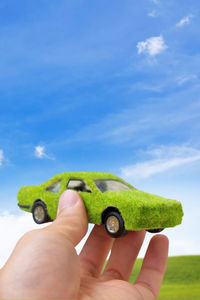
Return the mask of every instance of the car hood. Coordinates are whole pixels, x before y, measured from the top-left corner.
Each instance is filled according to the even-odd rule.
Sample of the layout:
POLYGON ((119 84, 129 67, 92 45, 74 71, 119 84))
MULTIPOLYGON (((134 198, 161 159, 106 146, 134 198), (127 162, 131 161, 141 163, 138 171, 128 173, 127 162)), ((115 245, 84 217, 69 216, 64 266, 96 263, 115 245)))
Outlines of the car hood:
POLYGON ((182 206, 180 202, 172 199, 168 199, 163 197, 140 191, 135 189, 136 190, 131 190, 111 192, 105 192, 104 195, 109 201, 111 203, 115 206, 121 211, 127 215, 127 221, 128 225, 134 218, 134 223, 128 227, 137 228, 159 228, 172 227, 181 223, 183 214, 182 206))
POLYGON ((153 201, 156 204, 165 203, 166 205, 166 201, 170 203, 178 202, 178 201, 171 199, 166 198, 156 195, 144 192, 136 189, 132 189, 133 190, 110 191, 108 191, 104 193, 103 194, 107 197, 111 198, 116 197, 120 199, 124 199, 124 201, 129 202, 137 201, 138 204, 140 202, 146 205, 152 205, 153 201))

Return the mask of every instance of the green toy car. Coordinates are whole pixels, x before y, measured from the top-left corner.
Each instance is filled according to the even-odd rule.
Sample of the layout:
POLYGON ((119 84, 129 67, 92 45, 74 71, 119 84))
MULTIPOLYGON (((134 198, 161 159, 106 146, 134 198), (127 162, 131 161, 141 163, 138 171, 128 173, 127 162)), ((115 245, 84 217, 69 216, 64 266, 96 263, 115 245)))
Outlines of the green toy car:
POLYGON ((116 238, 122 236, 127 230, 139 230, 144 229, 150 232, 159 232, 165 228, 169 227, 173 227, 181 223, 183 214, 182 206, 180 202, 143 192, 138 190, 120 178, 110 173, 90 172, 66 172, 55 176, 49 180, 39 185, 22 187, 18 193, 18 206, 25 211, 32 213, 34 221, 39 224, 54 220, 56 216, 59 197, 66 189, 72 189, 77 191, 81 196, 84 202, 88 215, 88 219, 90 223, 99 224, 104 224, 106 230, 109 235, 116 238))

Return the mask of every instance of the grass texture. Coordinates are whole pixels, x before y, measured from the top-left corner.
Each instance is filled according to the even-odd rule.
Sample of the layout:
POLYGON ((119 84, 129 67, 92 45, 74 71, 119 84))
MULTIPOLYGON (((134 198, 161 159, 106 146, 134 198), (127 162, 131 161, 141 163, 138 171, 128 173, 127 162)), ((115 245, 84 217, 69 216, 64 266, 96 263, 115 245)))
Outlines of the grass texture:
POLYGON ((21 188, 18 194, 18 202, 22 205, 29 205, 31 209, 23 209, 30 212, 36 200, 42 200, 46 205, 48 214, 53 221, 56 216, 58 201, 60 195, 66 188, 69 179, 83 179, 91 190, 91 193, 83 192, 79 192, 84 202, 88 215, 89 223, 100 224, 102 223, 101 215, 103 211, 109 207, 113 207, 118 209, 123 218, 126 230, 132 230, 151 229, 173 227, 181 223, 183 214, 182 206, 180 202, 143 192, 138 190, 120 178, 110 173, 90 172, 71 172, 58 174, 46 182, 40 185, 21 188), (117 180, 129 186, 130 190, 114 191, 108 191, 102 194, 93 181, 98 179, 112 179, 117 180), (60 193, 53 193, 45 189, 58 181, 61 181, 60 193))
MULTIPOLYGON (((200 300, 200 256, 178 256, 176 257, 169 257, 168 262, 167 268, 161 289, 158 300, 200 300)), ((130 282, 133 283, 137 277, 139 273, 142 263, 142 259, 138 259, 135 264, 133 271, 131 275, 130 282)))

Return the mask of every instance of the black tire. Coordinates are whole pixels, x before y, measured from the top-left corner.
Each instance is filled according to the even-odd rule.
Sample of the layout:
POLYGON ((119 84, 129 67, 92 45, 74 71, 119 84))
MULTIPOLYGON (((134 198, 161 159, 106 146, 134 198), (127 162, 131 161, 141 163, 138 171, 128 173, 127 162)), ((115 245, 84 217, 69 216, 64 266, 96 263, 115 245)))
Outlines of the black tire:
POLYGON ((156 229, 152 229, 146 230, 147 232, 152 233, 158 233, 164 230, 164 228, 160 228, 156 229))
POLYGON ((50 220, 48 216, 46 207, 45 203, 41 201, 37 201, 33 206, 32 211, 33 221, 34 219, 35 223, 40 224, 48 222, 50 220))
POLYGON ((114 212, 109 212, 106 216, 104 220, 104 224, 106 232, 112 237, 115 238, 117 238, 122 236, 127 233, 126 232, 124 225, 124 222, 122 216, 121 217, 120 213, 116 212, 112 211, 114 212), (110 227, 108 222, 111 222, 112 224, 112 219, 113 217, 113 222, 115 222, 115 227, 113 226, 113 230, 110 229, 112 229, 111 227, 112 225, 110 225, 110 227))

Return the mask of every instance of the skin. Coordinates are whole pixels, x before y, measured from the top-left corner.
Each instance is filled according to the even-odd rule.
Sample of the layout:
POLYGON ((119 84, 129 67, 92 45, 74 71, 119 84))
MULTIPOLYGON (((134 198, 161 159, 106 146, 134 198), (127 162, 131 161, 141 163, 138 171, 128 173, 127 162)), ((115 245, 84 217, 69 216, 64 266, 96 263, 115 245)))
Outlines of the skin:
POLYGON ((84 205, 78 193, 74 191, 70 190, 63 193, 60 198, 59 203, 58 212, 56 220, 46 227, 41 229, 29 232, 22 237, 17 244, 13 252, 5 265, 0 271, 0 299, 49 299, 90 300, 94 299, 99 300, 110 299, 125 300, 153 300, 157 298, 161 285, 167 263, 168 249, 168 239, 163 235, 155 235, 151 240, 147 250, 139 276, 133 285, 128 282, 133 266, 144 239, 145 235, 145 231, 134 232, 130 232, 122 238, 114 239, 108 236, 102 226, 95 225, 90 235, 79 256, 76 254, 75 247, 81 240, 87 232, 88 222, 84 205), (106 268, 101 272, 110 249, 111 253, 106 268))

